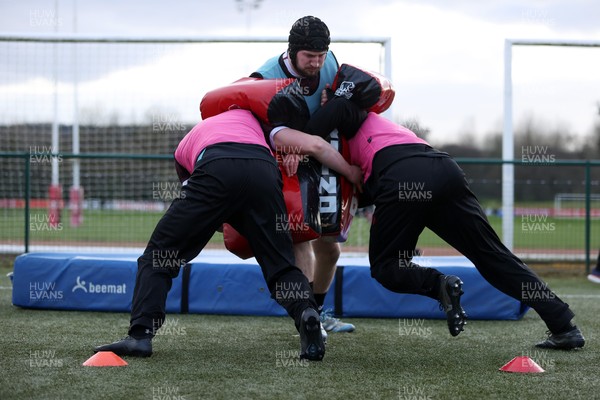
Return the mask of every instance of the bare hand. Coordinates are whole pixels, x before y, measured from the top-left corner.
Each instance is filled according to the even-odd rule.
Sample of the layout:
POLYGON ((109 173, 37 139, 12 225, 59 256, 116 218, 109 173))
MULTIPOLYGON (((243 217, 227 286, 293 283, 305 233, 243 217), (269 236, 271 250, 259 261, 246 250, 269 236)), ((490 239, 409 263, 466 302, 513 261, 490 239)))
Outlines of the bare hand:
POLYGON ((282 163, 284 168, 284 170, 287 176, 292 176, 296 174, 297 172, 298 166, 303 156, 299 154, 285 154, 284 156, 283 154, 283 159, 282 163))
POLYGON ((322 106, 328 101, 327 90, 328 89, 330 88, 330 84, 326 84, 325 89, 322 90, 321 97, 321 106, 322 106))

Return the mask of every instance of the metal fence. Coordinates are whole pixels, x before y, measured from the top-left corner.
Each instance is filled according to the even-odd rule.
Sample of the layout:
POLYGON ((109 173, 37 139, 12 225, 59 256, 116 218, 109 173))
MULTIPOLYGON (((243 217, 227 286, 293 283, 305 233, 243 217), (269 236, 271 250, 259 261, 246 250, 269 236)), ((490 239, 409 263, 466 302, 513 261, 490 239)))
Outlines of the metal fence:
MULTIPOLYGON (((17 253, 36 251, 129 252, 143 249, 156 223, 174 198, 178 197, 180 188, 174 168, 172 155, 87 153, 81 154, 38 152, 0 152, 2 182, 0 189, 0 216, 3 228, 0 234, 0 252, 17 253), (71 182, 74 163, 79 165, 81 192, 74 191, 66 182, 71 182), (52 174, 59 163, 59 187, 52 186, 52 174)), ((514 243, 513 251, 525 260, 584 263, 587 271, 600 246, 600 199, 600 161, 553 160, 535 163, 514 160, 509 162, 515 166, 514 243)), ((466 175, 473 192, 477 195, 494 229, 502 236, 502 197, 501 167, 506 161, 494 159, 457 159, 466 175)), ((362 209, 354 220, 349 239, 343 245, 344 251, 367 251, 369 237, 369 209, 362 209)), ((427 229, 421 236, 417 247, 426 255, 450 255, 459 254, 427 229)), ((224 249, 221 235, 217 233, 209 245, 224 249)))

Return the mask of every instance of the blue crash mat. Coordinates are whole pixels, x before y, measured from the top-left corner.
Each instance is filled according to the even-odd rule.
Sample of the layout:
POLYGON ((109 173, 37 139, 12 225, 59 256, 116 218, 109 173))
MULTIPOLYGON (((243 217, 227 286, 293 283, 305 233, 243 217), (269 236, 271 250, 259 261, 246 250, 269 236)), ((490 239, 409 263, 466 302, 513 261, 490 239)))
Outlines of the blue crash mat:
MULTIPOLYGON (((125 254, 29 253, 17 257, 14 264, 13 287, 13 304, 20 307, 43 309, 130 312, 139 254, 125 254)), ((286 315, 284 309, 271 299, 260 269, 254 259, 242 260, 224 251, 206 251, 182 269, 175 279, 167 300, 167 313, 192 313, 279 316, 286 315)), ((423 296, 392 293, 371 278, 367 257, 341 257, 336 275, 326 299, 325 308, 331 308, 337 316, 349 317, 428 318, 445 318, 436 301, 423 296)), ((444 273, 458 275, 464 282, 463 306, 471 319, 514 320, 521 318, 527 310, 520 302, 507 296, 491 286, 465 257, 428 257, 423 263, 444 273)), ((415 263, 421 262, 416 256, 415 263)))

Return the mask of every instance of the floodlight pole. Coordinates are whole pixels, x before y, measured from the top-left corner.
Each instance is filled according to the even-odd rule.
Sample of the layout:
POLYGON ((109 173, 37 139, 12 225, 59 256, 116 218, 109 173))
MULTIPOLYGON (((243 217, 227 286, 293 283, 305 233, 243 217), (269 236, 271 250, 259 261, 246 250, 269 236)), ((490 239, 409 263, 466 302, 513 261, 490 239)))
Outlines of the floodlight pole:
POLYGON ((238 10, 243 13, 245 12, 246 16, 246 30, 249 35, 251 28, 251 13, 253 9, 258 9, 262 0, 235 0, 238 6, 238 10))

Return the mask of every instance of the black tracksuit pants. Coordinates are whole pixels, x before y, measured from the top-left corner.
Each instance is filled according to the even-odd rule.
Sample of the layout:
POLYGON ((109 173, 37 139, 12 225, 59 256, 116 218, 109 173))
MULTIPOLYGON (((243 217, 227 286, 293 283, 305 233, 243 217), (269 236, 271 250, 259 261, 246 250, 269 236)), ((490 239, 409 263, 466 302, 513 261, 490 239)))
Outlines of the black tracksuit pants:
MULTIPOLYGON (((313 294, 306 277, 295 265, 290 233, 275 222, 287 214, 282 192, 282 179, 273 157, 264 149, 267 155, 259 159, 239 158, 219 158, 197 165, 181 192, 181 197, 175 200, 157 225, 142 256, 138 260, 138 269, 134 291, 129 333, 133 332, 133 327, 149 329, 153 332, 162 325, 165 318, 165 309, 167 294, 171 287, 173 278, 178 275, 180 267, 197 256, 220 226, 226 222, 247 238, 261 269, 273 298, 282 305, 299 326, 301 314, 308 307, 316 308, 313 294)), ((229 146, 248 146, 233 144, 229 146)))
POLYGON ((552 332, 557 332, 567 325, 574 315, 566 303, 559 299, 534 272, 506 248, 490 225, 478 201, 469 188, 462 170, 448 155, 423 146, 415 153, 415 146, 410 147, 411 157, 403 157, 403 145, 382 150, 386 161, 382 170, 377 169, 378 162, 374 162, 373 183, 375 209, 371 230, 369 252, 372 276, 385 287, 393 292, 419 294, 438 299, 433 289, 441 273, 435 269, 421 267, 411 262, 419 236, 426 226, 470 260, 486 280, 499 290, 533 308, 540 316, 552 332))

